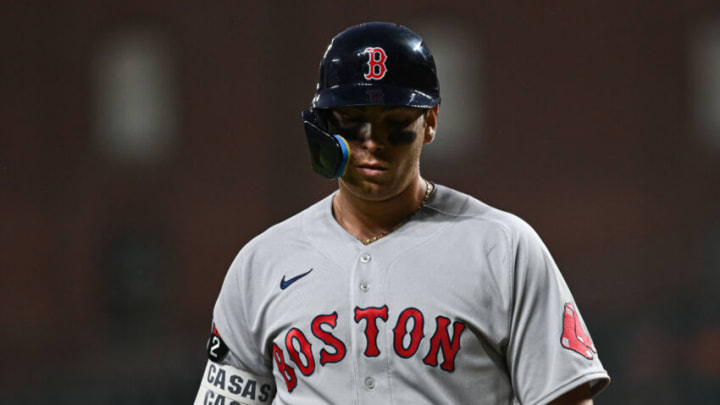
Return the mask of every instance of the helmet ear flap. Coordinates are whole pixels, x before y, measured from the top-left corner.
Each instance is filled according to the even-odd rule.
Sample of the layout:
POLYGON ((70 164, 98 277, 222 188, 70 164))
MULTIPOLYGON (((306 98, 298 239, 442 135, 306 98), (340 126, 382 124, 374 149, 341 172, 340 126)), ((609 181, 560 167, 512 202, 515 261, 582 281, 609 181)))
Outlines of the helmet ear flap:
POLYGON ((302 118, 305 123, 309 123, 317 127, 322 130, 327 131, 328 125, 327 127, 327 122, 321 113, 321 110, 311 108, 302 112, 302 118))
POLYGON ((330 128, 331 110, 325 109, 310 108, 307 110, 303 111, 302 116, 304 122, 308 122, 312 124, 321 130, 329 134, 330 132, 330 128))
POLYGON ((313 109, 318 127, 324 130, 329 133, 330 124, 331 110, 323 109, 313 109))
POLYGON ((330 135, 327 131, 326 119, 321 117, 327 113, 314 109, 304 110, 302 114, 304 124, 305 132, 311 157, 311 164, 314 171, 324 177, 330 179, 342 177, 345 173, 350 156, 350 148, 345 139, 339 135, 330 135))

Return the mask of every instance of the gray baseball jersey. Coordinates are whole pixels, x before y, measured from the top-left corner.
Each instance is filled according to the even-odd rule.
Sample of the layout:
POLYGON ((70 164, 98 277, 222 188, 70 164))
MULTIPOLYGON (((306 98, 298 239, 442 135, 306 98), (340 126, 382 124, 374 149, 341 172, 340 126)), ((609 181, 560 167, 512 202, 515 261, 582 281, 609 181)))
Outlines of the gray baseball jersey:
POLYGON ((337 224, 332 214, 332 195, 256 237, 242 249, 230 267, 214 309, 214 330, 209 346, 210 357, 195 404, 498 404, 542 404, 586 382, 596 394, 610 382, 569 290, 546 247, 528 224, 511 214, 496 209, 458 191, 439 185, 411 220, 386 237, 365 246, 337 224))

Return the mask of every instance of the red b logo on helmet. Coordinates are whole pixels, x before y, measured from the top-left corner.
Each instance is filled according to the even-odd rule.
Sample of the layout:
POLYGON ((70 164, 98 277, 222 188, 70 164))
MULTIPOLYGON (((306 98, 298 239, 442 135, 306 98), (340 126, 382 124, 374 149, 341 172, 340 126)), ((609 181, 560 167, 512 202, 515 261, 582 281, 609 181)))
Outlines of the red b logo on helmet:
POLYGON ((385 52, 382 48, 376 47, 367 47, 364 52, 368 54, 369 58, 367 63, 369 67, 369 72, 364 75, 365 79, 370 80, 379 80, 383 78, 387 72, 387 68, 385 64, 387 57, 385 52))

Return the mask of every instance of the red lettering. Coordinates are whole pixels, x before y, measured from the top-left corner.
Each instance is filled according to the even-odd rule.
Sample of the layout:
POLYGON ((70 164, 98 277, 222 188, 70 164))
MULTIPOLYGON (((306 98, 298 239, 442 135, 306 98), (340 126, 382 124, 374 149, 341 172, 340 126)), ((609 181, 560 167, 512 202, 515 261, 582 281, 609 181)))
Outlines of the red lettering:
POLYGON ((320 364, 323 366, 328 363, 335 363, 341 361, 344 357, 346 353, 346 347, 343 342, 329 332, 327 332, 320 327, 323 325, 329 325, 332 329, 336 329, 338 313, 334 312, 329 315, 320 315, 315 318, 312 323, 312 332, 318 339, 322 340, 325 344, 334 348, 335 352, 331 353, 323 348, 320 352, 320 364))
POLYGON ((301 330, 293 327, 286 335, 286 347, 291 358, 305 376, 309 376, 313 373, 315 366, 314 360, 311 349, 311 345, 301 330), (300 353, 302 353, 306 360, 307 365, 305 365, 300 357, 300 353), (293 342, 298 342, 300 349, 299 353, 293 342))
POLYGON ((388 317, 388 308, 386 305, 379 308, 375 307, 363 308, 356 307, 354 320, 357 324, 362 319, 366 320, 365 334, 367 341, 367 345, 364 354, 368 357, 377 357, 380 353, 377 344, 377 338, 378 330, 376 322, 377 317, 387 322, 388 317))
POLYGON ((453 327, 454 331, 452 339, 449 336, 447 328, 451 321, 446 317, 438 316, 436 320, 437 329, 431 339, 430 343, 431 345, 430 350, 424 359, 424 363, 430 366, 437 366, 438 362, 438 352, 442 348, 443 358, 442 369, 450 372, 455 370, 454 363, 456 355, 460 348, 460 336, 464 330, 465 324, 457 321, 453 323, 453 327))
POLYGON ((402 357, 408 358, 415 354, 424 335, 423 331, 424 323, 424 319, 422 314, 417 308, 406 308, 400 315, 394 330, 394 347, 397 354, 402 357), (407 332, 407 322, 411 317, 414 321, 413 329, 410 332, 410 341, 407 348, 404 348, 403 341, 407 332))
POLYGON ((293 368, 289 366, 285 363, 283 353, 281 349, 276 345, 278 344, 273 344, 273 356, 279 371, 286 383, 289 392, 293 391, 297 384, 297 379, 293 368))
POLYGON ((382 48, 376 47, 367 47, 364 52, 369 54, 369 59, 367 63, 369 67, 369 72, 364 75, 365 79, 370 80, 379 80, 383 78, 387 72, 387 68, 385 64, 387 57, 385 52, 382 48))

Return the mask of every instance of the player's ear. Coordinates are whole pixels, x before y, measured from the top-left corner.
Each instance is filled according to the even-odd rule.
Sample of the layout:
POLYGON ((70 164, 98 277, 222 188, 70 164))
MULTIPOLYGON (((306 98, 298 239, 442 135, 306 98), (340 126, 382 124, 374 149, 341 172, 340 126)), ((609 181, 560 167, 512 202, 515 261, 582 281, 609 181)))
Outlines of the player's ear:
POLYGON ((439 105, 437 105, 432 108, 428 109, 425 113, 424 138, 424 144, 429 144, 435 139, 437 128, 439 109, 439 105))

